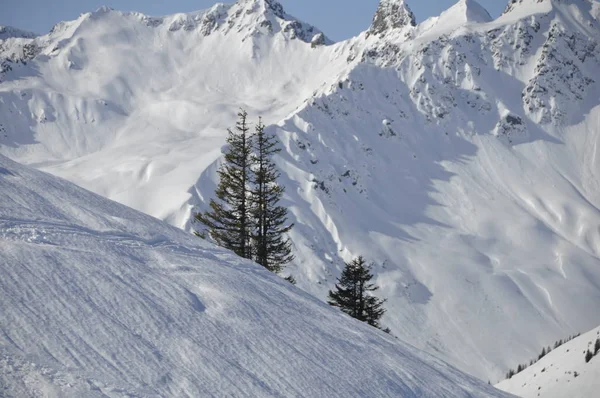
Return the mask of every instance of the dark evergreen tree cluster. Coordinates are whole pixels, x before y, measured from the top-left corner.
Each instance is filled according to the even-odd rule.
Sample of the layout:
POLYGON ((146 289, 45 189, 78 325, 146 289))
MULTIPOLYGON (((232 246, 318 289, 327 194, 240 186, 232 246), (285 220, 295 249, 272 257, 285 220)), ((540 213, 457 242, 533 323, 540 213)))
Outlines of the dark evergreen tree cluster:
POLYGON ((585 354, 585 360, 587 364, 593 357, 594 357, 600 353, 600 338, 597 338, 595 342, 594 347, 593 349, 588 349, 585 354))
MULTIPOLYGON (((208 228, 208 236, 218 245, 231 250, 241 257, 252 259, 251 243, 250 239, 251 235, 250 202, 248 192, 251 168, 251 137, 248 133, 250 129, 247 122, 247 114, 244 110, 238 114, 239 118, 234 132, 228 128, 227 149, 224 154, 224 162, 218 171, 219 183, 215 194, 218 200, 210 199, 210 210, 203 213, 199 213, 194 217, 208 228)), ((202 232, 197 235, 204 235, 202 232)))
POLYGON ((285 236, 294 225, 287 223, 287 209, 279 204, 285 189, 277 183, 280 173, 272 159, 275 154, 281 151, 275 135, 265 133, 265 127, 260 118, 253 141, 253 153, 252 159, 254 166, 251 182, 254 187, 251 192, 253 200, 252 214, 254 225, 252 236, 255 250, 255 261, 273 272, 278 273, 282 270, 283 266, 293 260, 291 252, 291 242, 285 236))
MULTIPOLYGON (((345 267, 335 287, 335 291, 329 291, 328 299, 328 303, 333 306, 338 307, 344 312, 351 316, 372 326, 380 328, 379 320, 385 312, 383 305, 386 300, 379 299, 370 293, 378 290, 378 287, 370 282, 373 277, 371 270, 372 266, 368 265, 363 257, 359 257, 350 262, 345 264, 345 267)), ((385 332, 389 332, 388 328, 385 332)))
POLYGON ((293 226, 287 222, 287 209, 279 204, 285 189, 278 184, 279 173, 273 160, 273 156, 280 151, 275 135, 265 132, 265 127, 260 118, 254 133, 250 132, 247 111, 241 110, 238 114, 239 120, 236 124, 235 131, 228 129, 227 147, 224 153, 224 161, 218 171, 219 183, 215 193, 216 199, 210 199, 210 210, 195 215, 196 220, 203 224, 207 230, 195 233, 199 236, 210 238, 218 245, 231 250, 241 257, 252 259, 274 273, 280 272, 285 264, 293 260, 291 242, 286 236, 293 226))
POLYGON ((563 340, 563 339, 559 340, 554 343, 553 348, 551 346, 543 347, 541 352, 536 359, 530 360, 529 365, 525 364, 518 364, 516 371, 510 368, 506 375, 506 379, 510 379, 515 375, 526 369, 530 366, 536 363, 552 351, 552 350, 557 348, 577 337, 580 336, 580 333, 569 337, 563 340))

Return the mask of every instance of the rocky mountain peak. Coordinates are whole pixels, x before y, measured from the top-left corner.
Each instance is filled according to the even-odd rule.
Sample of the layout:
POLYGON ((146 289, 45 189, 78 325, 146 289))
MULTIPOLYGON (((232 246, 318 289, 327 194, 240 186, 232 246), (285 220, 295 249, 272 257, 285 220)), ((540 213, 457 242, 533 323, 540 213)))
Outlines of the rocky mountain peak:
MULTIPOLYGON (((245 32, 251 36, 263 34, 271 34, 280 32, 290 39, 299 39, 305 42, 309 43, 321 32, 313 26, 298 20, 285 12, 282 5, 276 0, 240 0, 232 6, 229 12, 229 17, 227 22, 228 30, 235 30, 239 32, 245 32)), ((332 42, 323 35, 323 43, 328 44, 332 42)))
POLYGON ((276 0, 239 0, 237 5, 246 10, 248 13, 259 12, 270 14, 278 18, 285 19, 285 13, 282 5, 276 0))
POLYGON ((404 0, 381 0, 374 16, 373 21, 366 35, 378 35, 383 34, 391 30, 401 29, 407 27, 412 27, 416 26, 416 20, 414 15, 404 0))

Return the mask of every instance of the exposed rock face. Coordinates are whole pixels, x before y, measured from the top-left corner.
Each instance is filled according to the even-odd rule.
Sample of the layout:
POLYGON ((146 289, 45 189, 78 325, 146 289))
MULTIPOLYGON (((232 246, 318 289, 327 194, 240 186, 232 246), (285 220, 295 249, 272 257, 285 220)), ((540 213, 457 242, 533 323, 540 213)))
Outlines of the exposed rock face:
POLYGON ((414 15, 404 0, 381 0, 372 22, 371 26, 367 32, 367 35, 378 35, 383 34, 391 30, 401 29, 407 27, 412 27, 416 26, 416 20, 414 15))
POLYGON ((566 110, 570 105, 582 102, 592 86, 596 82, 595 75, 588 70, 598 70, 600 63, 598 56, 598 42, 580 34, 567 32, 565 28, 553 22, 535 67, 535 75, 528 83, 522 94, 524 108, 534 119, 543 124, 548 123, 563 124, 568 116, 566 110))
POLYGON ((311 46, 314 48, 326 44, 326 39, 324 34, 322 33, 318 33, 312 38, 311 42, 311 46))
POLYGON ((527 135, 527 128, 522 118, 516 115, 511 114, 507 114, 497 123, 493 133, 495 135, 499 138, 507 141, 508 144, 517 144, 528 138, 527 135))

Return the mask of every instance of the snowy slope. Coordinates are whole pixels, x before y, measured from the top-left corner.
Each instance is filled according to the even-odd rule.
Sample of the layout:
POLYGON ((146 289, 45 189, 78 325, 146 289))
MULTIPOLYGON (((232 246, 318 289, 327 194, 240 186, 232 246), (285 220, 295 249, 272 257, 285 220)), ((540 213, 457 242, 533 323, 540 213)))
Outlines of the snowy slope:
POLYGON ((585 398, 597 397, 600 390, 600 356, 596 356, 586 363, 583 355, 589 349, 593 350, 596 339, 600 338, 600 327, 599 327, 569 342, 554 350, 535 364, 514 376, 509 380, 502 381, 496 387, 525 398, 535 397, 548 398, 576 397, 585 398))
POLYGON ((17 78, 32 73, 32 68, 19 62, 9 63, 11 78, 2 84, 1 128, 4 132, 1 149, 24 162, 41 166, 96 192, 181 226, 189 218, 188 191, 203 170, 218 157, 225 137, 224 128, 232 122, 240 106, 246 106, 251 114, 262 114, 266 121, 276 121, 288 115, 298 104, 289 97, 309 95, 322 80, 324 65, 343 65, 345 60, 333 60, 334 55, 313 49, 309 42, 318 30, 295 20, 288 21, 286 15, 277 7, 271 10, 269 2, 245 1, 229 6, 218 5, 208 10, 189 15, 181 14, 160 18, 103 9, 82 16, 76 21, 58 24, 49 35, 32 40, 21 48, 18 42, 5 44, 4 56, 10 59, 20 56, 26 63, 37 52, 34 68, 39 77, 17 78), (132 146, 142 145, 139 151, 131 151, 132 146), (113 166, 105 168, 107 161, 113 166))
POLYGON ((377 263, 376 276, 389 310, 383 321, 398 336, 483 379, 497 380, 511 365, 528 360, 547 343, 600 324, 600 314, 593 304, 600 299, 600 160, 596 155, 600 117, 600 32, 597 3, 586 0, 515 0, 504 15, 494 21, 475 0, 462 0, 440 16, 417 24, 405 0, 382 0, 372 26, 356 38, 332 44, 318 30, 286 14, 275 1, 245 0, 190 14, 155 17, 102 9, 58 25, 47 35, 31 39, 11 39, 0 42, 0 62, 7 66, 0 79, 0 154, 63 177, 90 190, 188 230, 192 212, 204 209, 214 192, 218 163, 227 128, 232 126, 239 106, 246 107, 252 116, 261 115, 281 139, 284 150, 278 160, 287 190, 285 202, 297 227, 291 233, 297 260, 289 268, 301 287, 323 299, 347 260, 360 254, 377 263))
POLYGON ((352 319, 253 264, 206 243, 160 221, 100 197, 63 180, 26 168, 0 155, 0 264, 3 276, 0 283, 0 394, 4 397, 51 396, 57 397, 208 396, 306 396, 501 397, 505 394, 384 333, 352 319))

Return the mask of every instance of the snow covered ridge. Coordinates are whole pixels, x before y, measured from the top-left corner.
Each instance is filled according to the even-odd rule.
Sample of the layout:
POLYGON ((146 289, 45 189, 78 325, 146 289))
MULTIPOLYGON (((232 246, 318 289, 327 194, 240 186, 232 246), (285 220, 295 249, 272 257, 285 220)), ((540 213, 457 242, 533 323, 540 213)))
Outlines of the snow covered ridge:
POLYGON ((0 40, 5 40, 9 38, 33 38, 37 36, 35 33, 23 31, 9 26, 0 25, 0 40))
POLYGON ((600 388, 600 356, 592 358, 589 362, 584 361, 585 353, 590 349, 593 353, 595 341, 600 338, 600 326, 583 335, 553 350, 538 362, 514 376, 509 380, 502 381, 496 387, 525 398, 532 398, 593 397, 597 396, 600 388))
POLYGON ((157 18, 105 9, 56 25, 51 33, 34 39, 12 38, 0 42, 8 68, 0 81, 0 154, 70 180, 87 189, 189 231, 191 214, 204 209, 213 194, 226 128, 233 127, 239 107, 244 107, 255 122, 259 115, 280 138, 283 150, 277 160, 286 189, 284 203, 290 210, 296 262, 288 269, 300 287, 323 299, 343 267, 343 261, 361 255, 376 264, 374 272, 389 311, 383 320, 397 336, 484 380, 497 380, 511 367, 540 353, 541 345, 600 324, 596 303, 600 284, 600 186, 597 127, 600 123, 599 34, 597 2, 571 0, 516 3, 512 11, 494 20, 475 2, 462 0, 441 15, 418 23, 410 15, 408 1, 383 1, 370 31, 341 43, 328 43, 324 35, 305 41, 285 28, 295 20, 273 2, 257 1, 215 6, 208 10, 157 18))
POLYGON ((242 36, 241 40, 253 39, 258 40, 261 36, 279 34, 291 40, 298 40, 318 46, 333 43, 322 32, 314 27, 296 19, 285 13, 281 4, 274 0, 241 0, 232 4, 217 4, 209 9, 187 14, 178 14, 162 17, 153 17, 135 12, 120 12, 105 6, 93 12, 83 14, 75 21, 57 23, 49 34, 39 37, 13 28, 0 26, 0 83, 6 72, 33 58, 39 54, 54 56, 81 31, 102 23, 111 24, 116 19, 122 19, 121 23, 140 24, 172 34, 182 31, 207 37, 218 32, 226 36, 233 32, 242 36), (5 40, 10 38, 19 38, 28 40, 5 40))
POLYGON ((260 267, 153 218, 97 196, 63 180, 20 165, 0 155, 0 266, 3 276, 0 280, 0 394, 4 397, 110 397, 223 396, 283 396, 340 397, 344 396, 413 397, 505 397, 509 396, 384 333, 346 316, 260 267))
MULTIPOLYGON (((105 6, 100 8, 93 12, 82 14, 76 21, 68 22, 62 22, 54 26, 50 34, 43 37, 38 37, 37 45, 49 45, 57 35, 62 33, 73 34, 82 25, 90 21, 101 22, 111 14, 115 14, 132 22, 138 21, 150 27, 167 30, 169 32, 185 31, 198 33, 205 37, 217 32, 226 34, 233 31, 244 34, 246 38, 281 32, 290 39, 298 39, 308 43, 317 35, 323 32, 285 13, 280 3, 275 0, 241 0, 232 4, 218 3, 209 9, 187 14, 181 13, 163 17, 154 17, 135 12, 121 12, 105 6)), ((0 26, 0 40, 12 37, 29 38, 34 39, 36 35, 18 30, 13 28, 0 26)), ((332 42, 327 38, 327 45, 332 42)))

